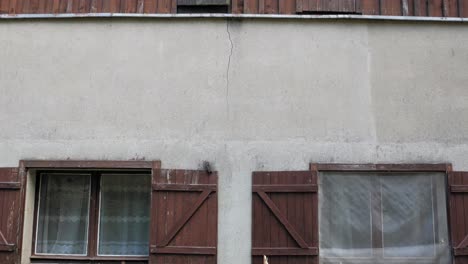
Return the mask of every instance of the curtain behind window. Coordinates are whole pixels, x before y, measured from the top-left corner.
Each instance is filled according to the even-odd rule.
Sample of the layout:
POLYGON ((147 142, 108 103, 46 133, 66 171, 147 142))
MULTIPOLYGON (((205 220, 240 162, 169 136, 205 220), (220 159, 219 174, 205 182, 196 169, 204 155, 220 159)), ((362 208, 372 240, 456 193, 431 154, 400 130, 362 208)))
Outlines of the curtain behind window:
POLYGON ((40 190, 38 220, 37 228, 36 249, 36 254, 54 254, 83 255, 87 255, 87 238, 90 190, 90 175, 52 174, 42 174, 40 180, 40 190))
POLYGON ((429 264, 450 264, 450 250, 448 242, 448 230, 446 206, 445 179, 445 173, 388 173, 384 174, 374 173, 322 172, 319 178, 319 219, 320 263, 324 264, 333 263, 360 263, 384 264, 391 263, 413 263, 417 261, 429 264))
POLYGON ((151 176, 147 174, 103 174, 101 177, 101 198, 99 241, 98 255, 143 255, 145 256, 149 254, 149 231, 150 209, 151 185, 151 176))

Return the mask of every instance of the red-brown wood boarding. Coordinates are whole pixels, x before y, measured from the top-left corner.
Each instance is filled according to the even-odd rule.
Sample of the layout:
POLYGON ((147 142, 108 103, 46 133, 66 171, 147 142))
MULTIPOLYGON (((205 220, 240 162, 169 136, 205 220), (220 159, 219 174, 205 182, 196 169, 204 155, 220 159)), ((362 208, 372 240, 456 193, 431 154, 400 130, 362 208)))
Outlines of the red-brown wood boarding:
POLYGON ((318 208, 317 185, 317 176, 315 171, 286 171, 284 172, 254 172, 252 178, 253 182, 252 209, 252 264, 263 264, 263 255, 268 256, 270 264, 318 264, 318 208))
POLYGON ((5 264, 15 264, 19 263, 19 258, 20 256, 18 248, 20 221, 20 199, 21 185, 18 173, 18 168, 0 168, 0 263, 5 264))
POLYGON ((150 247, 150 263, 193 264, 216 264, 217 258, 217 173, 193 170, 163 170, 153 169, 152 186, 151 224, 150 247))
MULTIPOLYGON (((272 14, 343 13, 370 15, 411 16, 456 17, 468 17, 468 0, 231 0, 229 13, 238 14, 272 14)), ((151 14, 162 13, 177 13, 177 0, 0 0, 0 14, 51 14, 74 13, 147 13, 151 14)))
POLYGON ((468 264, 468 172, 451 172, 449 175, 450 197, 450 218, 451 236, 453 249, 454 261, 455 264, 468 264))

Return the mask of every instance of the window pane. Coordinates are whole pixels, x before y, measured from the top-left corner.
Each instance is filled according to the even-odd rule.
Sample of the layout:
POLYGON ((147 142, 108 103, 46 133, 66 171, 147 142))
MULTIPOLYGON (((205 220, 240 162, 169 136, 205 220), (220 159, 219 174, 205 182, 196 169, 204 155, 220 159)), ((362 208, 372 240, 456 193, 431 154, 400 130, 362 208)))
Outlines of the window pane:
POLYGON ((448 243, 447 215, 446 211, 445 174, 441 173, 367 173, 328 172, 320 174, 319 183, 319 220, 320 263, 379 263, 383 264, 392 263, 411 263, 418 259, 427 264, 450 264, 450 249, 448 243))
POLYGON ((146 174, 103 174, 101 178, 101 199, 98 255, 149 255, 149 226, 151 186, 151 176, 146 174))
POLYGON ((372 253, 371 249, 372 245, 371 240, 371 177, 366 177, 350 174, 344 177, 340 174, 336 174, 328 173, 325 177, 320 177, 319 184, 320 217, 319 221, 320 229, 320 249, 321 255, 331 257, 341 257, 345 256, 352 257, 369 257, 372 253))
POLYGON ((407 257, 434 258, 440 254, 444 254, 444 250, 448 250, 446 245, 439 241, 448 241, 447 231, 441 232, 440 228, 447 225, 445 220, 437 220, 439 214, 446 218, 445 210, 445 206, 443 202, 438 205, 437 200, 445 201, 445 195, 437 195, 437 193, 443 193, 444 187, 443 174, 427 175, 420 175, 394 175, 383 177, 381 181, 382 195, 382 200, 383 224, 382 222, 384 255, 386 257, 407 257), (437 188, 442 189, 438 191, 437 188))
POLYGON ((36 254, 56 254, 87 255, 87 237, 89 208, 90 186, 90 175, 52 174, 42 174, 40 181, 40 192, 37 229, 36 248, 36 254))

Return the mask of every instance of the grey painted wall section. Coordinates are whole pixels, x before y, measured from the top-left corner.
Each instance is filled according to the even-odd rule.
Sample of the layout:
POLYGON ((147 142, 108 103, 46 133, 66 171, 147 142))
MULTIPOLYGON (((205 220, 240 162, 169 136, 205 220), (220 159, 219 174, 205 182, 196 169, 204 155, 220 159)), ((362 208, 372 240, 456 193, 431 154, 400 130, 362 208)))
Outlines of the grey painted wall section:
POLYGON ((306 170, 309 162, 452 162, 457 170, 468 170, 468 29, 464 24, 376 22, 241 20, 102 20, 0 21, 0 166, 16 166, 19 159, 160 159, 164 168, 198 168, 204 160, 211 161, 220 174, 219 213, 219 264, 250 263, 251 172, 255 170, 306 170))

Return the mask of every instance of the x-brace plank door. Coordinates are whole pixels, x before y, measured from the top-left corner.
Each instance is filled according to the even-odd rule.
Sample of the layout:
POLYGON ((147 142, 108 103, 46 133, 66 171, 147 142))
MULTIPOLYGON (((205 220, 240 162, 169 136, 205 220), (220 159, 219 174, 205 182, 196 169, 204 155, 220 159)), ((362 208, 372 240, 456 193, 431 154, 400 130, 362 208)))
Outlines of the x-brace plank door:
POLYGON ((252 255, 254 264, 261 263, 263 255, 269 256, 272 263, 282 263, 290 258, 294 263, 307 264, 317 263, 318 248, 317 239, 317 188, 315 172, 307 171, 292 171, 288 172, 253 172, 253 215, 252 226, 253 232, 252 255))
POLYGON ((217 247, 217 172, 208 173, 204 171, 178 170, 160 170, 153 173, 152 218, 152 227, 150 253, 150 263, 216 263, 217 247))
POLYGON ((455 263, 466 263, 463 261, 468 261, 468 172, 453 172, 449 174, 450 196, 450 218, 452 243, 455 259, 455 263))

